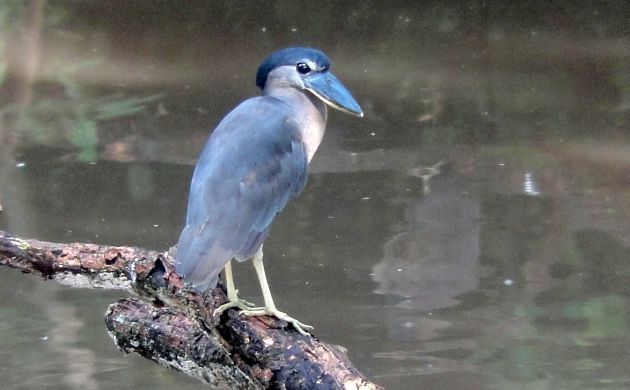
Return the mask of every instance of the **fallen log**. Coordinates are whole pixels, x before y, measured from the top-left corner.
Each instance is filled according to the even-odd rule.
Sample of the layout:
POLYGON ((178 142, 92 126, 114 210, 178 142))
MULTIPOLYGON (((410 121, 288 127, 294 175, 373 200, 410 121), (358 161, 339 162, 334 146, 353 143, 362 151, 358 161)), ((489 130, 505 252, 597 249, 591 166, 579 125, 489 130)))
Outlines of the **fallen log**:
POLYGON ((183 372, 214 386, 227 386, 237 389, 381 389, 378 385, 370 382, 349 361, 343 348, 322 342, 316 338, 302 335, 285 322, 269 316, 243 318, 234 310, 227 310, 217 320, 213 316, 214 309, 226 301, 225 291, 222 285, 204 294, 189 289, 174 269, 171 255, 167 252, 160 252, 134 247, 119 247, 81 243, 54 243, 16 237, 0 230, 0 264, 42 276, 76 288, 125 289, 139 297, 125 298, 109 306, 105 314, 105 321, 108 331, 120 349, 126 352, 135 352, 160 364, 183 372))

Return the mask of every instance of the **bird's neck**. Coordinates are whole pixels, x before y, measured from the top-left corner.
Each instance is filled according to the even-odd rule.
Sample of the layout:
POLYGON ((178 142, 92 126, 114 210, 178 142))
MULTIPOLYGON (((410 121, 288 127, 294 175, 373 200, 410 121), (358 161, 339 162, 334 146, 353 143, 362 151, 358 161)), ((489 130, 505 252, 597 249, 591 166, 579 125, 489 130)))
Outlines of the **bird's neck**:
POLYGON ((321 100, 311 93, 307 91, 294 88, 266 88, 264 94, 277 98, 284 101, 292 107, 302 135, 302 139, 307 153, 308 162, 310 162, 321 142, 325 132, 327 117, 327 107, 321 100))

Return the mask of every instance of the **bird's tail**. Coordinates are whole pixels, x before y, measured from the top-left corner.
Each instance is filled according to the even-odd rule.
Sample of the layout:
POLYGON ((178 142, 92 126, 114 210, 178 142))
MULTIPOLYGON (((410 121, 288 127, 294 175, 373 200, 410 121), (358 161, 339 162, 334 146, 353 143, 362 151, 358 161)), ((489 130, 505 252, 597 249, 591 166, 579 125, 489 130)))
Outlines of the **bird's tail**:
POLYGON ((231 257, 225 250, 221 249, 213 239, 202 234, 198 234, 188 225, 182 232, 177 246, 176 263, 176 271, 183 276, 185 281, 191 284, 196 290, 203 291, 215 287, 217 283, 219 274, 231 257))

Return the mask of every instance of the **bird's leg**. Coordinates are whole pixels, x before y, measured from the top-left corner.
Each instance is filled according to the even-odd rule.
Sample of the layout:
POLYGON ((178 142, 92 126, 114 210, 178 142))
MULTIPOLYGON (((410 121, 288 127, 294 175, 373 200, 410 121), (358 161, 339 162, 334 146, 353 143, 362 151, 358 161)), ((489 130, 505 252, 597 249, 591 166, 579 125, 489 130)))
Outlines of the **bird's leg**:
MULTIPOLYGON (((243 310, 252 308, 256 308, 254 304, 239 298, 238 297, 238 291, 235 287, 231 264, 230 260, 226 265, 224 269, 227 288, 227 296, 228 302, 220 306, 214 311, 213 315, 216 317, 220 315, 224 310, 235 307, 243 310)), ((261 309, 260 307, 255 309, 261 309)))
POLYGON ((263 260, 262 245, 257 252, 253 259, 253 264, 257 274, 263 295, 265 306, 264 308, 249 308, 244 310, 239 314, 246 316, 252 316, 271 315, 292 324, 297 331, 304 335, 310 335, 306 330, 310 330, 314 328, 299 321, 278 310, 274 303, 267 280, 263 264, 263 260))
POLYGON ((227 289, 227 295, 228 301, 233 302, 238 301, 238 290, 235 289, 235 286, 231 264, 231 259, 224 268, 224 272, 226 281, 227 289))

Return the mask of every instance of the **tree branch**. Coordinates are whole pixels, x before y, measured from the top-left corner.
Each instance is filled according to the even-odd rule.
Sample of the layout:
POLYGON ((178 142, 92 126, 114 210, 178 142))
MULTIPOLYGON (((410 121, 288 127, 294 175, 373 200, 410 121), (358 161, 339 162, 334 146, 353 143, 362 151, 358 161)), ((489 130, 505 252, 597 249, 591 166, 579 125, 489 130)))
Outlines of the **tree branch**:
POLYGON ((77 243, 64 244, 21 239, 0 230, 0 264, 19 269, 28 273, 35 273, 69 286, 83 288, 123 289, 149 299, 125 298, 111 305, 104 316, 109 333, 124 352, 133 351, 160 364, 186 373, 214 386, 225 385, 239 389, 381 389, 369 381, 349 362, 342 347, 326 344, 313 337, 303 336, 288 326, 286 322, 270 317, 241 318, 235 310, 228 310, 217 320, 212 315, 215 308, 226 301, 222 285, 204 294, 188 289, 175 271, 170 253, 136 248, 77 243))

